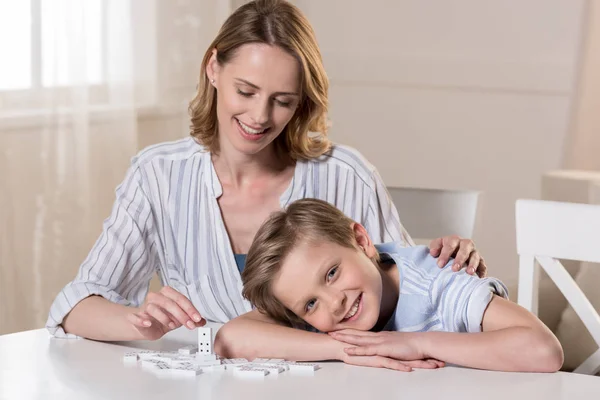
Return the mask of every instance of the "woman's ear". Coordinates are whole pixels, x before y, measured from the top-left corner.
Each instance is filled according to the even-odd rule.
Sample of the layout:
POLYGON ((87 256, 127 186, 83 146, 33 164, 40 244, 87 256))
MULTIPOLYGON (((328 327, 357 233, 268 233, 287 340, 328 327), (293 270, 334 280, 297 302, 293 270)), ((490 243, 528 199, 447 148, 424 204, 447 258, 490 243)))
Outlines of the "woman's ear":
POLYGON ((361 224, 354 222, 352 226, 356 242, 359 248, 366 254, 368 258, 373 258, 378 253, 370 238, 365 228, 361 224))
POLYGON ((210 83, 215 87, 218 80, 218 76, 220 71, 220 67, 217 60, 217 50, 213 48, 211 56, 207 64, 205 72, 210 83))

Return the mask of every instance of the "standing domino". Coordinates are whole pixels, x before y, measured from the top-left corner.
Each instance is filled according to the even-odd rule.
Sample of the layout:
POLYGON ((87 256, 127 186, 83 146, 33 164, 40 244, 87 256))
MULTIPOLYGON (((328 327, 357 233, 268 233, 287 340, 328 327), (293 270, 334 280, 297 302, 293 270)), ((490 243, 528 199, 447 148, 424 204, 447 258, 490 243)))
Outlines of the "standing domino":
POLYGON ((213 351, 212 328, 202 327, 204 328, 198 328, 198 351, 197 355, 213 355, 213 351))

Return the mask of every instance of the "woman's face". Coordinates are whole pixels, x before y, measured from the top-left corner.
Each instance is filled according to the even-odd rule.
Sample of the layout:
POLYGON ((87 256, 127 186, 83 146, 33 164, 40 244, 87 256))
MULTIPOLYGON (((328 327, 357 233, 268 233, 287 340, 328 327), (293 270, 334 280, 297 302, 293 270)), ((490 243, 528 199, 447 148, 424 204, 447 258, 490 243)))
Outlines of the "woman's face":
POLYGON ((257 154, 269 146, 282 131, 293 116, 301 98, 300 74, 298 62, 293 56, 276 46, 252 43, 241 46, 231 60, 224 65, 219 65, 216 60, 216 51, 207 66, 207 76, 217 90, 217 111, 219 134, 219 142, 221 150, 239 152, 249 155, 257 154))

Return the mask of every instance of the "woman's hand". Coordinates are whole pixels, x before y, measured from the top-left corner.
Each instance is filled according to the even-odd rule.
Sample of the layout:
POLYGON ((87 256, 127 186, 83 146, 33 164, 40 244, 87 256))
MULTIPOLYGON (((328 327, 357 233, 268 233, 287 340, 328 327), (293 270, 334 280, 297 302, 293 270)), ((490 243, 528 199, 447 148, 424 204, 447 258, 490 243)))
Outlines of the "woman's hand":
POLYGON ((473 241, 469 239, 463 239, 456 235, 452 235, 433 240, 430 244, 430 254, 434 257, 439 257, 438 265, 443 268, 448 262, 451 257, 454 257, 454 263, 452 267, 453 271, 458 271, 465 266, 468 274, 472 275, 476 272, 478 276, 482 278, 487 275, 487 267, 484 260, 476 249, 473 241))
POLYGON ((199 327, 204 326, 206 322, 188 298, 169 286, 165 286, 158 292, 149 292, 143 304, 133 312, 127 315, 127 319, 131 322, 144 339, 149 340, 155 340, 160 338, 170 331, 184 325, 190 330, 199 327))
POLYGON ((341 360, 349 364, 385 368, 408 372, 413 368, 432 369, 443 367, 445 363, 432 359, 426 359, 418 344, 418 336, 414 334, 386 331, 377 333, 347 329, 328 333, 333 339, 349 345, 345 349, 341 360))

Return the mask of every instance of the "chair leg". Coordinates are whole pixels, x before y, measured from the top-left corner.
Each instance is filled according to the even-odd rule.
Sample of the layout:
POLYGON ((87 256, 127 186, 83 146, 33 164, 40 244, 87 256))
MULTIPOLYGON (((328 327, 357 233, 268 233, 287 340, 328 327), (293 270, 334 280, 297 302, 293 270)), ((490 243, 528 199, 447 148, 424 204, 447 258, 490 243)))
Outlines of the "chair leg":
POLYGON ((538 295, 539 273, 539 267, 537 265, 533 256, 520 256, 519 267, 518 300, 518 304, 536 315, 538 314, 538 295))
POLYGON ((600 372, 600 348, 590 356, 578 367, 572 372, 577 373, 590 375, 594 375, 600 372))

